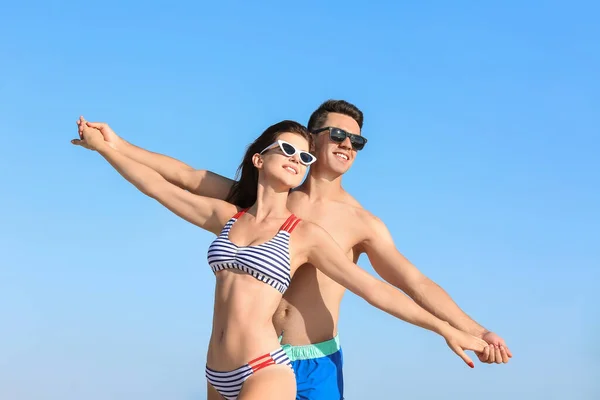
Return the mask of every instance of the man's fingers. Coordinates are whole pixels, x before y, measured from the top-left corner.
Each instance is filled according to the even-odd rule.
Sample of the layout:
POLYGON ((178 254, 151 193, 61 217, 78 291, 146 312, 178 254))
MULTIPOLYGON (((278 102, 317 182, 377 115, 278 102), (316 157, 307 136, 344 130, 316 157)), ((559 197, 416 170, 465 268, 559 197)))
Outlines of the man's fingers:
POLYGON ((487 363, 487 359, 486 361, 485 357, 483 353, 478 353, 477 356, 480 362, 485 363, 487 363))
POLYGON ((500 346, 500 350, 502 358, 502 362, 504 363, 508 363, 509 359, 506 349, 504 346, 500 346))
POLYGON ((495 353, 495 361, 497 364, 501 364, 503 361, 502 354, 499 346, 495 345, 494 347, 495 353))
POLYGON ((495 361, 495 352, 494 347, 493 345, 489 345, 489 352, 488 363, 494 363, 495 361))
POLYGON ((86 125, 90 127, 96 128, 101 130, 108 127, 108 126, 106 123, 102 122, 86 122, 86 125))
POLYGON ((81 120, 80 127, 80 136, 83 140, 84 139, 83 132, 83 130, 86 124, 86 121, 83 116, 80 116, 80 122, 81 120))
POLYGON ((504 347, 509 358, 512 358, 512 354, 509 348, 505 346, 504 347))
POLYGON ((78 133, 81 140, 83 138, 82 133, 82 131, 83 127, 81 123, 81 117, 76 120, 76 123, 78 127, 78 133))
POLYGON ((486 346, 482 353, 482 357, 480 357, 480 360, 483 362, 487 362, 489 361, 490 353, 490 347, 488 346, 486 346))

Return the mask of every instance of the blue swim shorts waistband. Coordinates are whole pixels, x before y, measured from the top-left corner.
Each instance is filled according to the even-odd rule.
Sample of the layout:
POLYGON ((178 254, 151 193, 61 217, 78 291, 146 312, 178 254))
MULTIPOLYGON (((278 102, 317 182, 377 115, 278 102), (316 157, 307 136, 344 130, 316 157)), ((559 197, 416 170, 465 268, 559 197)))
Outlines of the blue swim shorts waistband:
MULTIPOLYGON (((328 356, 337 352, 341 349, 339 338, 339 334, 327 341, 308 345, 295 346, 288 344, 281 345, 282 347, 290 359, 292 361, 314 359, 328 356)), ((279 338, 281 343, 282 337, 279 338)))

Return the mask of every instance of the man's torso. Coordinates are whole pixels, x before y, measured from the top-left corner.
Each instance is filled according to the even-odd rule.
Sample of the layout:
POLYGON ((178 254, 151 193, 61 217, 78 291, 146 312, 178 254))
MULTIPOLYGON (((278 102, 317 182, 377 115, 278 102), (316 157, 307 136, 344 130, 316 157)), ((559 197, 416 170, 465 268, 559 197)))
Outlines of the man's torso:
MULTIPOLYGON (((309 264, 305 264, 297 270, 273 318, 276 331, 283 335, 283 343, 298 345, 323 342, 336 336, 340 305, 346 289, 309 264)), ((318 225, 327 231, 348 256, 348 258, 356 262, 361 254, 361 244, 366 238, 365 220, 369 215, 353 198, 346 193, 338 199, 311 202, 306 194, 300 191, 291 192, 288 202, 289 209, 300 218, 318 225)))

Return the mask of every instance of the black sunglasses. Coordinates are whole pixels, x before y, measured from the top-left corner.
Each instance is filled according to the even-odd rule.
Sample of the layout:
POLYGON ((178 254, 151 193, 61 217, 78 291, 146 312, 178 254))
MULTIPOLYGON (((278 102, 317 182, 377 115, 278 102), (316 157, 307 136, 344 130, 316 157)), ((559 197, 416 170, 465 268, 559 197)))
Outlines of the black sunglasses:
POLYGON ((367 142, 367 139, 363 136, 355 134, 349 133, 339 128, 331 127, 326 127, 312 131, 313 134, 317 134, 324 131, 329 130, 329 134, 330 140, 336 143, 340 143, 344 141, 347 137, 349 138, 353 148, 358 151, 363 149, 367 142))

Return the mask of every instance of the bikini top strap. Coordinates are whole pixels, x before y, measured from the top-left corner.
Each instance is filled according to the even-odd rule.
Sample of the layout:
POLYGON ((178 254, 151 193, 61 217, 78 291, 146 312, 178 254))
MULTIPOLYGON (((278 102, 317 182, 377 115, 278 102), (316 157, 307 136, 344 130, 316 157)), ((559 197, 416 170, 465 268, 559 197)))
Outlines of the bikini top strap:
POLYGON ((301 220, 301 219, 297 217, 293 214, 291 214, 281 227, 280 230, 283 231, 290 233, 294 230, 301 220))
POLYGON ((232 218, 237 220, 238 219, 244 214, 248 211, 249 208, 246 208, 239 211, 239 212, 235 214, 232 218))

